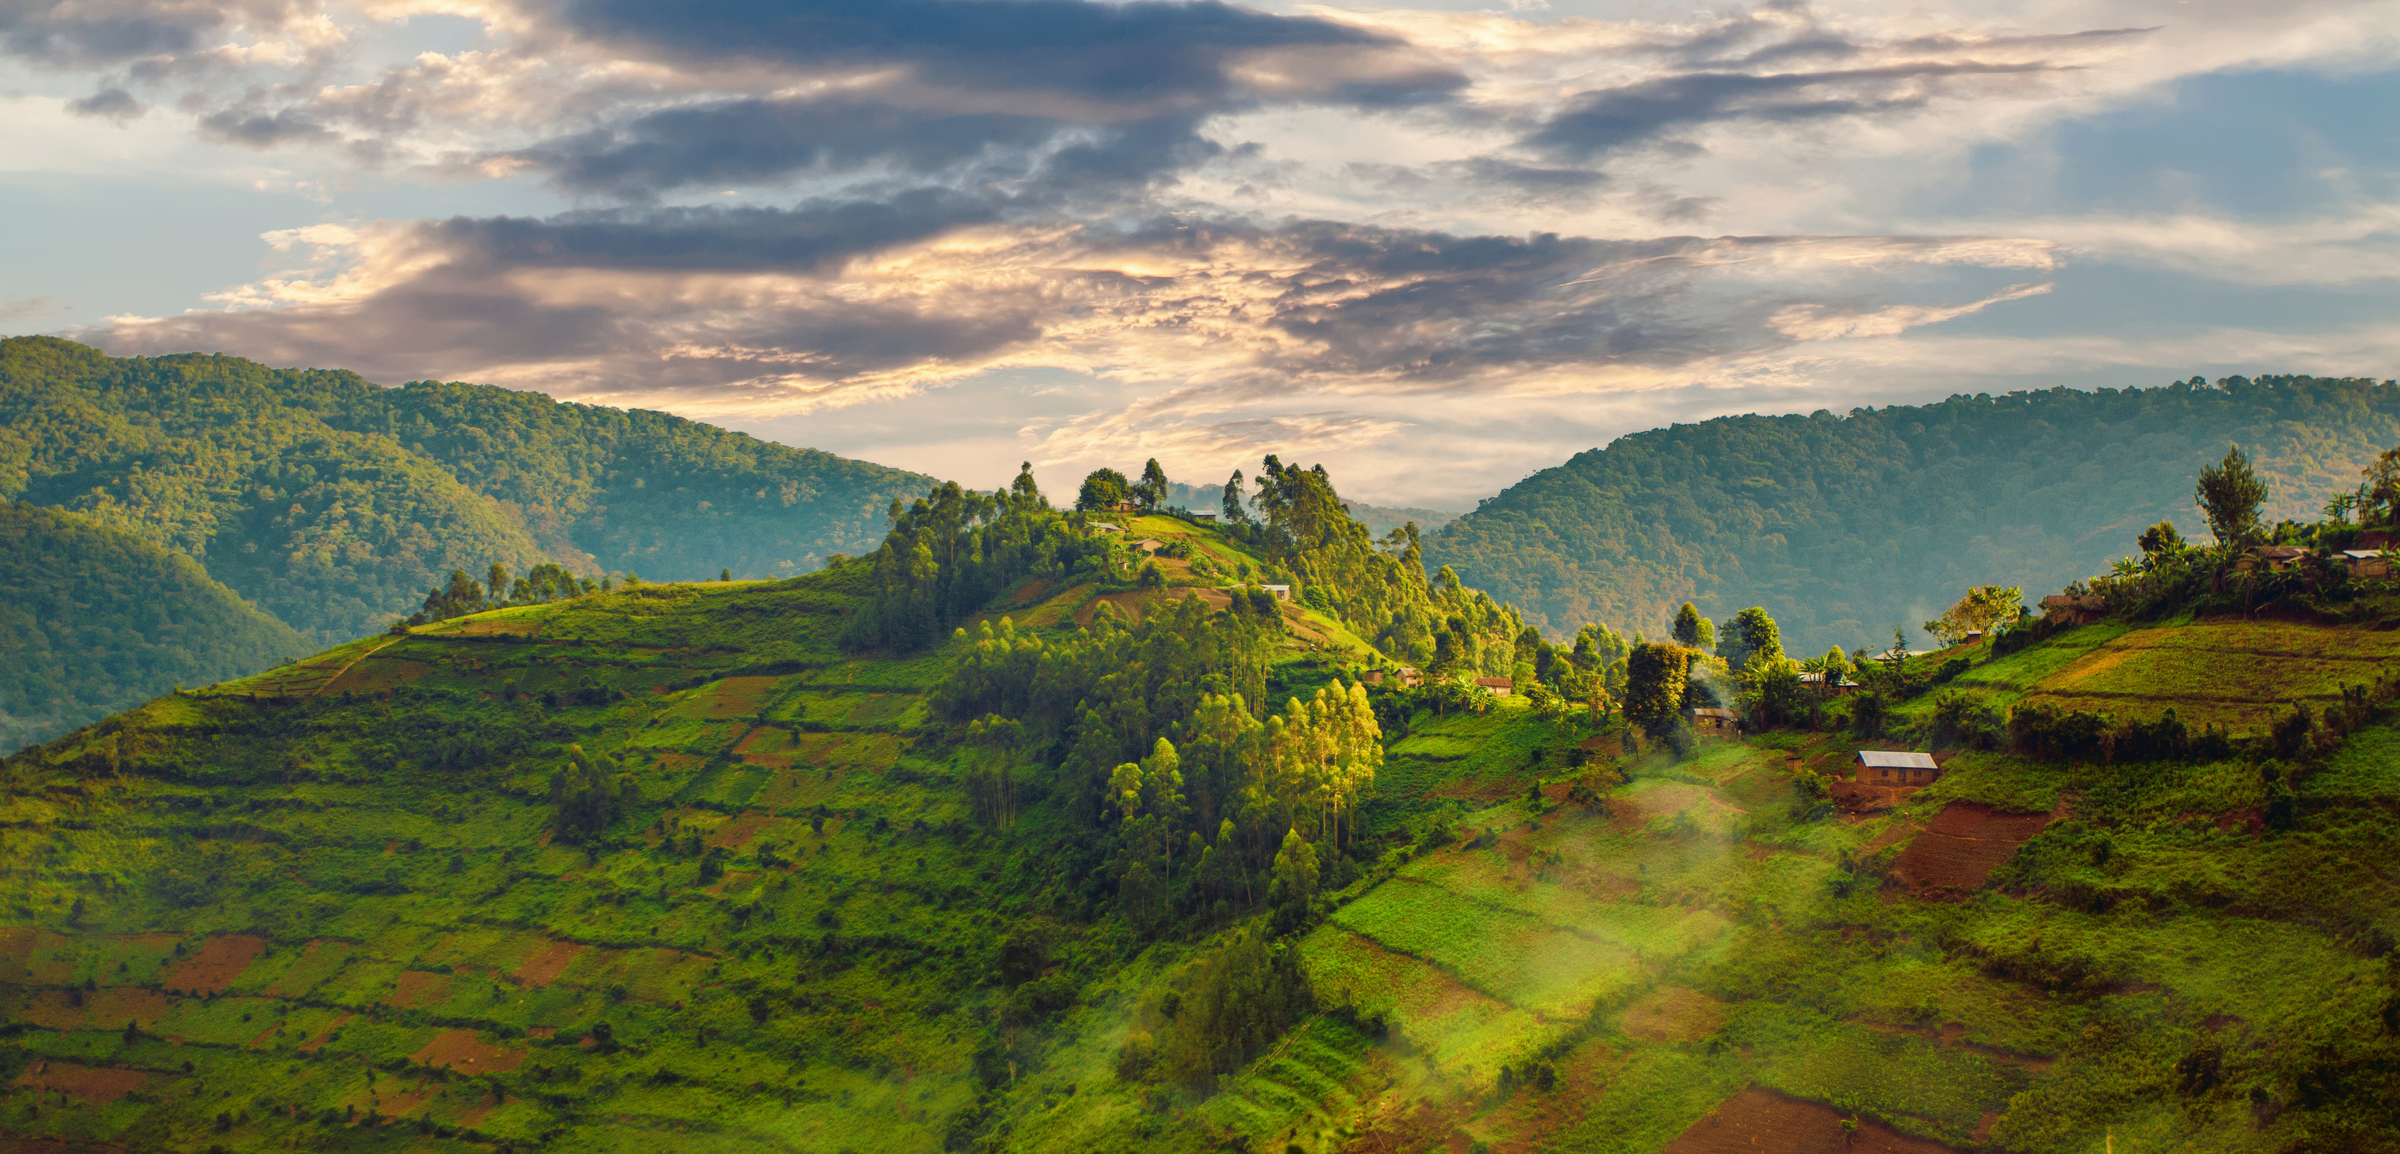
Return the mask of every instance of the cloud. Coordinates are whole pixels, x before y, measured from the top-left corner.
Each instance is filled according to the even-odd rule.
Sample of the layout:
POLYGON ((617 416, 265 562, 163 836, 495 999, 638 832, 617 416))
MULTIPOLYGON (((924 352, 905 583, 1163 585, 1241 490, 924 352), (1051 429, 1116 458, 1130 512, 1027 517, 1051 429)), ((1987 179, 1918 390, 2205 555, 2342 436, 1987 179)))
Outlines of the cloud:
POLYGON ((235 29, 275 30, 302 17, 306 5, 283 0, 82 0, 73 4, 18 0, 0 6, 0 51, 50 67, 67 68, 102 67, 190 52, 235 29))
MULTIPOLYGON (((1756 353, 1820 335, 1796 331, 1802 316, 1832 324, 1791 286, 1815 281, 1831 299, 1852 300, 1899 268, 2048 267, 2048 245, 1992 238, 1597 238, 1464 236, 1315 220, 1264 226, 1238 220, 1160 217, 1126 225, 997 220, 975 198, 928 195, 919 203, 826 203, 795 210, 671 209, 321 228, 273 238, 315 263, 225 295, 231 311, 115 321, 99 338, 121 352, 211 346, 285 363, 348 364, 378 379, 473 378, 613 401, 754 414, 806 411, 909 394, 996 369, 1049 367, 1140 385, 1203 390, 1170 395, 1182 410, 1309 393, 1356 396, 1533 395, 1756 353)), ((1889 321, 1850 320, 1862 332, 1889 321)))
POLYGON ((84 98, 68 101, 67 110, 76 115, 102 118, 121 122, 141 116, 148 109, 124 89, 119 87, 109 87, 84 98))
POLYGON ((1771 329, 1796 341, 1816 341, 1846 338, 1896 336, 1912 328, 1938 323, 1977 313, 1994 304, 2051 292, 2051 284, 2014 285, 1980 300, 1954 306, 1898 305, 1875 307, 1843 307, 1812 303, 1793 304, 1769 316, 1767 323, 1771 329))

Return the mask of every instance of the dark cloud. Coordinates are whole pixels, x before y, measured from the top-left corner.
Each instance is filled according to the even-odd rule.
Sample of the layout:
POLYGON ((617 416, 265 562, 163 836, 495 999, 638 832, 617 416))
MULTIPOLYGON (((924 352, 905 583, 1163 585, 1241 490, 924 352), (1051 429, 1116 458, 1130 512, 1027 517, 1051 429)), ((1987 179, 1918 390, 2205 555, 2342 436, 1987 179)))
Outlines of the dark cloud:
POLYGON ((56 67, 109 66, 148 57, 181 54, 209 44, 227 28, 237 25, 277 27, 301 11, 301 7, 283 0, 238 0, 229 3, 206 0, 85 0, 64 4, 51 0, 0 0, 0 52, 56 67))
MULTIPOLYGON (((1322 20, 1278 16, 1212 1, 1104 3, 1093 0, 704 0, 666 5, 643 0, 565 0, 558 10, 569 27, 635 55, 663 55, 687 61, 735 60, 814 69, 913 68, 922 83, 965 89, 1058 93, 1126 104, 1182 103, 1193 107, 1216 104, 1243 94, 1229 68, 1246 56, 1265 50, 1350 50, 1393 47, 1394 42, 1359 29, 1322 20)), ((1321 98, 1370 104, 1414 102, 1463 86, 1463 78, 1448 70, 1426 70, 1389 78, 1350 78, 1333 69, 1334 82, 1321 98)))
POLYGON ((853 257, 999 218, 992 205, 983 199, 939 190, 913 190, 879 201, 822 201, 785 208, 694 208, 581 212, 549 218, 455 218, 423 226, 430 241, 486 268, 562 268, 692 272, 823 271, 853 257))
POLYGON ((619 127, 553 140, 513 155, 546 168, 556 183, 568 189, 641 197, 688 184, 760 182, 806 171, 840 172, 877 164, 925 176, 977 161, 989 162, 993 149, 1027 151, 1048 141, 1061 127, 1053 118, 1019 115, 921 112, 869 101, 839 99, 745 100, 668 109, 640 116, 619 127))
POLYGON ((121 122, 139 117, 147 110, 146 106, 121 87, 108 87, 86 98, 68 101, 67 110, 76 115, 97 117, 121 122))
POLYGON ((335 139, 336 135, 305 108, 287 108, 271 111, 240 107, 220 110, 203 116, 199 122, 203 135, 213 140, 262 148, 291 143, 317 142, 335 139))
POLYGON ((1581 95, 1526 139, 1526 143, 1552 156, 1587 161, 1622 148, 1661 141, 1677 131, 1716 122, 1792 123, 1922 108, 1942 90, 1945 82, 1966 77, 2032 74, 2053 70, 2041 63, 1966 63, 1906 63, 1870 68, 1763 75, 1723 71, 1673 75, 1581 95))

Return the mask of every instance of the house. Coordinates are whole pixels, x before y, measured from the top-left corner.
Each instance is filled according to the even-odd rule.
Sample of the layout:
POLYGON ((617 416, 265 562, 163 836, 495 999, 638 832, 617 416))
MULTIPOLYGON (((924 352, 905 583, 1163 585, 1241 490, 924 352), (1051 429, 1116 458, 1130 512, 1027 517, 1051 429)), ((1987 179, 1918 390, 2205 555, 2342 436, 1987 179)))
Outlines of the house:
POLYGON ((1193 521, 1206 524, 1212 524, 1219 521, 1221 515, 1217 513, 1197 512, 1187 512, 1186 516, 1193 521))
POLYGON ((2391 577, 2393 573, 2390 555, 2378 549, 2350 549, 2343 551, 2343 556, 2353 577, 2391 577))
POLYGON ((1378 669, 1366 670, 1358 676, 1358 680, 1365 684, 1379 685, 1383 684, 1386 676, 1385 671, 1378 669))
POLYGON ((2263 566, 2271 571, 2278 571, 2290 569, 2309 553, 2307 549, 2295 546, 2261 546, 2253 548, 2249 554, 2238 560, 2235 567, 2237 571, 2251 571, 2263 566))
POLYGON ((1827 674, 1817 671, 1803 671, 1798 678, 1803 685, 1814 689, 1823 695, 1845 696, 1857 690, 1859 686, 1853 682, 1843 682, 1830 687, 1826 686, 1827 674))
POLYGON ((1487 690, 1495 697, 1503 697, 1510 696, 1513 692, 1513 681, 1508 678, 1480 677, 1473 680, 1476 685, 1487 690))
POLYGON ((1720 708, 1695 708, 1685 710, 1684 715, 1696 734, 1705 737, 1737 737, 1740 732, 1740 719, 1736 711, 1720 708))
POLYGON ((1152 538, 1128 543, 1130 548, 1139 551, 1146 555, 1154 555, 1161 549, 1165 547, 1165 542, 1152 538))
POLYGON ((1399 671, 1399 678, 1402 686, 1413 688, 1422 684, 1422 672, 1416 667, 1402 666, 1399 671))
POLYGON ((2081 624, 2100 619, 2106 608, 2105 598, 2097 594, 2075 596, 2057 594, 2043 597, 2041 604, 2045 616, 2065 624, 2081 624))
POLYGON ((1121 533, 1126 532, 1123 528, 1113 524, 1102 522, 1096 522, 1091 525, 1092 531, 1104 533, 1121 533))
POLYGON ((1940 777, 1941 769, 1931 755, 1919 752, 1862 750, 1857 753, 1857 780, 1860 784, 1890 786, 1919 786, 1931 783, 1940 777))
POLYGON ((1266 584, 1261 587, 1280 601, 1288 601, 1292 600, 1291 588, 1290 584, 1266 584))

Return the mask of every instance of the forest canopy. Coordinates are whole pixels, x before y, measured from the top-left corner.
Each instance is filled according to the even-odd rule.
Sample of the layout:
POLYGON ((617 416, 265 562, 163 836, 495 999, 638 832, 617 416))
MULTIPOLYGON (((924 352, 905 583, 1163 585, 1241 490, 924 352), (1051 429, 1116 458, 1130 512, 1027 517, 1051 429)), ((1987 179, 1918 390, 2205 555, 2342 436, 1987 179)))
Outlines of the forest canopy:
POLYGON ((0 497, 63 508, 201 561, 211 575, 320 643, 366 634, 415 609, 427 588, 455 569, 479 574, 496 561, 520 573, 553 562, 584 576, 624 570, 659 579, 706 579, 726 568, 743 577, 793 576, 820 567, 830 554, 871 549, 884 533, 883 507, 930 482, 925 476, 769 442, 661 413, 562 403, 543 396, 491 387, 423 382, 385 389, 348 372, 275 369, 235 357, 196 354, 120 359, 62 339, 29 337, 0 341, 0 497))
POLYGON ((8 501, 0 507, 0 640, 0 751, 42 741, 169 691, 178 684, 196 686, 238 676, 311 652, 315 648, 293 630, 247 604, 187 558, 139 538, 63 512, 8 501))
POLYGON ((2164 388, 1954 396, 1937 404, 1780 416, 1734 416, 1629 435, 1525 479, 1425 540, 1426 564, 1451 566, 1465 583, 1513 604, 1552 637, 1597 620, 1664 636, 1681 601, 1716 619, 1759 605, 1778 621, 1793 652, 1882 643, 1892 627, 1938 618, 1966 587, 2021 587, 2031 599, 2106 566, 2144 526, 2175 519, 2196 535, 2207 523, 2193 499, 2193 477, 2238 443, 2268 490, 2264 520, 2315 515, 2324 495, 2357 487, 2361 470, 2400 439, 2400 382, 2293 376, 2180 381, 2164 388))

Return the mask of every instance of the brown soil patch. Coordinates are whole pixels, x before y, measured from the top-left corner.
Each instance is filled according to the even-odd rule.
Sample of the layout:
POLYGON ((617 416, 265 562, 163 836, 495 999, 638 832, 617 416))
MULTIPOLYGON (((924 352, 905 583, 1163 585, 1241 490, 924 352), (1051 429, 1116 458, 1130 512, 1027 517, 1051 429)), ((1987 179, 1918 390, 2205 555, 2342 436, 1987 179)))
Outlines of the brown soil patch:
POLYGON ((451 975, 421 971, 405 971, 399 978, 396 990, 389 1003, 400 1008, 413 1008, 435 1004, 448 998, 451 975))
POLYGON ((705 846, 738 849, 748 844, 771 820, 768 814, 759 810, 746 810, 719 825, 704 838, 705 846))
POLYGON ((1840 1125, 1845 1115, 1827 1106, 1785 1097, 1754 1086, 1737 1093, 1663 1148, 1662 1154, 1952 1154, 1952 1147, 1898 1133, 1880 1122, 1860 1117, 1856 1134, 1845 1135, 1840 1125))
POLYGON ((1619 1026, 1629 1036, 1660 1042, 1690 1042, 1714 1034, 1729 1017, 1730 1011, 1723 1004, 1695 990, 1665 985, 1625 1010, 1619 1017, 1619 1026))
POLYGON ((545 985, 555 981, 588 948, 582 944, 566 941, 549 941, 519 964, 512 976, 522 984, 545 985))
POLYGON ((1143 610, 1144 602, 1152 595, 1142 592, 1126 592, 1101 595, 1090 600, 1074 613, 1073 620, 1080 626, 1089 626, 1093 622, 1098 606, 1104 603, 1111 606, 1119 620, 1129 624, 1137 624, 1145 618, 1143 610))
POLYGON ((327 1027, 325 1031, 302 1043, 298 1048, 301 1052, 314 1052, 330 1042, 334 1034, 355 1018, 356 1014, 345 1014, 327 1027))
POLYGON ((1979 888, 1993 871, 2054 819, 2052 814, 2005 814, 1980 803, 1953 802, 1901 853, 1895 873, 1918 896, 1961 895, 1979 888))
POLYGON ((265 952, 266 944, 262 939, 247 935, 226 935, 209 938, 198 952, 178 965, 161 980, 167 989, 204 993, 220 992, 265 952))
POLYGON ((83 1006, 72 1005, 73 993, 62 990, 45 990, 36 995, 22 1013, 23 1020, 30 1024, 60 1031, 87 1028, 111 1030, 120 1028, 129 1018, 147 1029, 171 1012, 174 1005, 168 996, 160 992, 137 987, 105 987, 83 994, 83 1006))
POLYGON ((438 1089, 421 1083, 418 1087, 371 1099, 370 1105, 387 1118, 400 1119, 433 1101, 438 1095, 438 1089))
POLYGON ((480 1040, 475 1030, 455 1029, 443 1033, 411 1056, 411 1063, 435 1067, 447 1066, 458 1072, 471 1074, 513 1071, 528 1056, 526 1051, 508 1049, 480 1040))
POLYGON ((763 726, 751 731, 734 747, 733 752, 751 764, 776 768, 789 767, 793 761, 793 743, 789 732, 776 727, 763 726))
POLYGON ((456 630, 457 634, 467 636, 533 636, 538 634, 546 619, 540 618, 517 617, 513 618, 483 618, 471 620, 456 630))
POLYGON ((1037 604, 1049 594, 1054 584, 1051 578, 1039 577, 1027 582, 1014 591, 1011 597, 1011 607, 1021 607, 1037 604))
POLYGON ((16 976, 26 981, 41 983, 63 983, 72 976, 72 960, 61 956, 68 944, 68 939, 62 935, 35 927, 13 927, 0 931, 0 975, 16 976))
POLYGON ((760 871, 736 870, 726 872, 720 881, 707 888, 704 892, 719 896, 755 880, 762 875, 760 871))
POLYGON ((779 679, 771 676, 728 677, 717 684, 707 697, 707 706, 700 716, 709 719, 726 719, 754 715, 779 679))
POLYGON ((53 1092, 61 1092, 97 1105, 112 1103, 140 1086, 147 1077, 142 1071, 84 1067, 70 1063, 38 1061, 16 1080, 17 1085, 34 1087, 53 1092))

